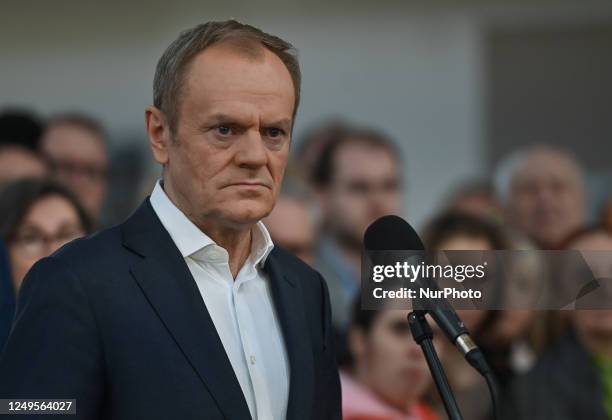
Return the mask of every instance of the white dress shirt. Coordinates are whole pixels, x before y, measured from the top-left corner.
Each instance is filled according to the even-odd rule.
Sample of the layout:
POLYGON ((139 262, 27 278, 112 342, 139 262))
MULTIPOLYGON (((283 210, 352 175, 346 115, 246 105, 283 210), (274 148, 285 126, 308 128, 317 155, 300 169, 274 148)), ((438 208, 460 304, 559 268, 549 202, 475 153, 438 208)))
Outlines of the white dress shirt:
POLYGON ((235 280, 230 271, 228 253, 198 228, 171 202, 158 181, 151 195, 150 202, 155 212, 182 255, 198 287, 240 385, 253 419, 265 420, 272 419, 284 419, 286 415, 289 386, 289 371, 288 360, 281 330, 273 302, 268 278, 261 268, 274 245, 266 228, 260 220, 252 230, 251 252, 235 280))

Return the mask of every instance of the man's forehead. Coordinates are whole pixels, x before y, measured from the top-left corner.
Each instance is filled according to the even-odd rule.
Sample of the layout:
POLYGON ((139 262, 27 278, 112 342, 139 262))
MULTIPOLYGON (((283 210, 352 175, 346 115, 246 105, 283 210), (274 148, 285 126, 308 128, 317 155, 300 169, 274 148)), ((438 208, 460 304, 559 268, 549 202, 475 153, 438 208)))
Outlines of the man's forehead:
POLYGON ((576 166, 567 161, 549 161, 530 162, 530 164, 525 166, 515 175, 514 179, 515 183, 522 184, 541 181, 560 182, 579 182, 580 178, 580 173, 576 166))
POLYGON ((265 94, 290 95, 292 101, 294 93, 292 78, 283 62, 272 52, 264 48, 259 49, 260 53, 255 55, 247 54, 224 44, 220 44, 208 48, 195 56, 185 75, 185 85, 191 90, 200 91, 209 95, 247 92, 253 94, 265 94))
POLYGON ((375 146, 359 142, 347 142, 339 147, 334 157, 336 168, 351 172, 359 172, 366 168, 378 168, 384 170, 395 170, 397 162, 395 158, 388 149, 379 146, 375 146), (355 164, 356 160, 360 162, 360 166, 355 164))
POLYGON ((106 146, 103 140, 99 135, 88 129, 76 124, 67 123, 63 123, 52 126, 48 129, 47 133, 43 136, 42 145, 45 150, 50 153, 57 152, 62 152, 68 154, 78 154, 86 150, 91 155, 99 155, 101 159, 105 159, 107 152, 106 146))
POLYGON ((544 168, 563 167, 564 170, 578 171, 578 164, 573 156, 561 151, 553 149, 542 149, 540 150, 536 150, 529 154, 524 161, 523 165, 523 169, 528 170, 534 170, 540 168, 544 168))

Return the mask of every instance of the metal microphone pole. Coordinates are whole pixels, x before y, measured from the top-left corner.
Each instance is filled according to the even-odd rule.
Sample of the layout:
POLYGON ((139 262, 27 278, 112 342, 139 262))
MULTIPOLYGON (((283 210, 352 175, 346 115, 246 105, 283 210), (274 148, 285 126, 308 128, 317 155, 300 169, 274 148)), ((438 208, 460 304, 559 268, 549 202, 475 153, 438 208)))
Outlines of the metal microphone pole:
POLYGON ((420 310, 415 310, 408 315, 408 320, 413 338, 417 344, 419 344, 425 356, 426 360, 435 382, 436 386, 444 404, 449 420, 464 420, 455 399, 432 341, 433 337, 433 333, 425 317, 426 311, 420 310))

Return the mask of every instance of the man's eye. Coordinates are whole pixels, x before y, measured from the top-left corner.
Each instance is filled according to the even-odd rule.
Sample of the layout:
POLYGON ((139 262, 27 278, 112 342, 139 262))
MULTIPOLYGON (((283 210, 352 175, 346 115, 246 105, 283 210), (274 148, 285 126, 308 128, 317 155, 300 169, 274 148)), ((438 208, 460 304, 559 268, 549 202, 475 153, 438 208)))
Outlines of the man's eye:
POLYGON ((281 129, 273 127, 274 128, 269 128, 267 131, 268 137, 275 138, 282 136, 285 133, 281 129))
POLYGON ((230 135, 231 133, 231 129, 229 126, 221 125, 216 128, 216 131, 220 134, 224 136, 230 135))
POLYGON ((33 243, 40 242, 43 240, 41 236, 40 235, 32 234, 28 234, 30 235, 25 235, 20 238, 23 243, 33 243))
POLYGON ((366 182, 357 181, 353 181, 348 183, 347 188, 350 192, 360 194, 367 194, 370 190, 370 185, 366 182))

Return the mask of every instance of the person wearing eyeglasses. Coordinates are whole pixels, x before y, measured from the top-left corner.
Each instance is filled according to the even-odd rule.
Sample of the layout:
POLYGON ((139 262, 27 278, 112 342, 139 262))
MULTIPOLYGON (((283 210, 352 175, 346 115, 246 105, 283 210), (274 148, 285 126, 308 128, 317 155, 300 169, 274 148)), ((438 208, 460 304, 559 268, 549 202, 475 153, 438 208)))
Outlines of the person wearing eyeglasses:
POLYGON ((40 142, 40 150, 50 163, 52 171, 57 180, 72 190, 81 201, 90 216, 94 221, 98 222, 106 197, 108 186, 109 155, 106 131, 100 123, 87 115, 77 114, 64 114, 51 118, 48 122, 40 142))
POLYGON ((0 192, 0 238, 5 242, 8 251, 14 289, 18 290, 25 275, 38 260, 49 255, 66 243, 90 232, 91 228, 91 223, 86 211, 73 193, 61 185, 49 180, 32 178, 19 180, 6 185, 0 192))

